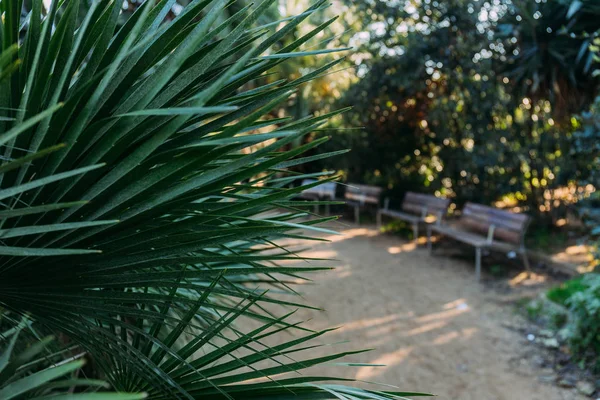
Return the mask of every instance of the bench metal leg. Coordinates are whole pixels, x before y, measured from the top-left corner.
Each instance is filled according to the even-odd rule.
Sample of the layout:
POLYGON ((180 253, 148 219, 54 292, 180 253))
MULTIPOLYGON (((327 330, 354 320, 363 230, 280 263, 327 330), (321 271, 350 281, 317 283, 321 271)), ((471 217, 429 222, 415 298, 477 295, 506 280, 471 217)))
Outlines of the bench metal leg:
POLYGON ((330 216, 330 205, 328 204, 325 205, 325 210, 326 216, 330 216))
POLYGON ((381 212, 378 211, 377 214, 377 228, 380 229, 381 229, 382 225, 382 216, 381 212))
POLYGON ((526 251, 523 251, 522 254, 523 262, 526 269, 529 273, 531 271, 530 264, 527 255, 526 251))
POLYGON ((418 243, 418 224, 416 223, 412 225, 413 231, 413 240, 416 242, 414 243, 418 243))
POLYGON ((360 223, 360 210, 359 206, 355 206, 354 209, 355 224, 356 223, 358 226, 360 223))
POLYGON ((314 213, 318 215, 319 213, 319 207, 316 203, 313 207, 314 207, 314 213))
POLYGON ((479 281, 481 277, 481 262, 482 250, 480 247, 476 247, 476 280, 479 281))
POLYGON ((433 252, 432 237, 432 232, 431 227, 427 227, 427 248, 429 252, 429 253, 431 256, 433 252))

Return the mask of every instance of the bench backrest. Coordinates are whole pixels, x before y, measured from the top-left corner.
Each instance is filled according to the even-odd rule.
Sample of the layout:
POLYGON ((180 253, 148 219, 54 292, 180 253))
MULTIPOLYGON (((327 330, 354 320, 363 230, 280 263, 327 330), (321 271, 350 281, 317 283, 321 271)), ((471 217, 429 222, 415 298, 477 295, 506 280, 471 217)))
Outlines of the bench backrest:
POLYGON ((425 216, 428 215, 432 215, 445 217, 451 200, 435 197, 436 196, 411 192, 407 192, 404 197, 402 204, 402 210, 406 212, 425 216))
POLYGON ((468 229, 482 234, 487 235, 491 226, 493 225, 493 239, 516 244, 523 244, 524 236, 530 221, 529 215, 516 213, 474 203, 467 202, 464 207, 460 219, 460 224, 468 229))
POLYGON ((345 199, 357 202, 361 204, 369 204, 378 205, 383 188, 369 185, 354 184, 350 183, 347 187, 344 195, 345 199))
MULTIPOLYGON (((334 199, 336 191, 336 182, 331 182, 329 181, 313 187, 306 189, 302 191, 302 195, 315 197, 320 198, 327 198, 334 199)), ((302 186, 308 185, 317 181, 313 179, 304 179, 302 182, 302 186)))

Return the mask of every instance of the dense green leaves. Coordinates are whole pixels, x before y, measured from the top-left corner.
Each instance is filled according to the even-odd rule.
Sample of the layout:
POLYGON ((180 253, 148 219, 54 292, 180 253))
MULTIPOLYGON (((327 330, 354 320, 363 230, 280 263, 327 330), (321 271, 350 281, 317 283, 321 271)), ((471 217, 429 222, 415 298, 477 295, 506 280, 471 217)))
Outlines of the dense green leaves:
POLYGON ((452 198, 457 205, 469 201, 491 204, 500 201, 507 206, 517 205, 545 224, 566 217, 565 205, 575 200, 566 192, 576 189, 577 181, 587 177, 589 161, 585 156, 571 155, 572 134, 578 127, 571 113, 592 100, 598 86, 589 64, 593 59, 587 48, 600 25, 595 1, 585 1, 567 18, 567 11, 575 1, 481 1, 459 0, 419 2, 397 1, 345 2, 358 20, 356 33, 350 41, 360 49, 352 56, 358 77, 341 97, 339 106, 354 106, 339 124, 339 128, 365 127, 361 130, 326 131, 318 136, 332 135, 333 139, 320 148, 319 153, 352 147, 352 152, 338 158, 319 161, 309 171, 328 169, 343 170, 349 182, 362 182, 385 187, 391 200, 400 202, 407 189, 452 198))
POLYGON ((592 101, 597 87, 597 82, 591 75, 594 55, 589 50, 594 34, 599 28, 600 6, 594 0, 566 0, 550 2, 533 2, 517 0, 509 4, 507 11, 498 22, 497 36, 507 39, 506 56, 499 68, 512 80, 513 86, 521 95, 551 100, 557 115, 567 117, 578 112, 592 101))

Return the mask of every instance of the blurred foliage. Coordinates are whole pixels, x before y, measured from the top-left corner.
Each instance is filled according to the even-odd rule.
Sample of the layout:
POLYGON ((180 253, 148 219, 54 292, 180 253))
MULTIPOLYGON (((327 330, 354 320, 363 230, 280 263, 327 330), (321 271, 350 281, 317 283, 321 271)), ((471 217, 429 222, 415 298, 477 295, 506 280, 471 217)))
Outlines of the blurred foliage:
MULTIPOLYGON (((581 184, 589 184, 597 188, 600 184, 600 96, 598 96, 588 110, 582 113, 579 117, 581 124, 580 128, 573 134, 573 142, 572 153, 579 157, 588 161, 584 165, 586 179, 581 184)), ((598 192, 594 192, 591 196, 580 203, 578 209, 580 215, 589 229, 591 239, 589 243, 591 247, 594 257, 593 265, 598 265, 598 260, 600 260, 600 196, 598 192)), ((597 62, 599 61, 598 53, 600 49, 600 39, 595 38, 590 48, 593 59, 597 62)), ((600 70, 596 69, 591 74, 597 76, 600 70)))
POLYGON ((582 278, 581 283, 585 288, 582 290, 576 291, 565 301, 570 310, 569 320, 565 328, 562 332, 564 336, 568 341, 573 352, 579 359, 589 362, 596 371, 600 370, 600 324, 600 274, 587 274, 582 278))
POLYGON ((525 95, 538 99, 549 99, 553 105, 555 118, 569 118, 572 114, 580 112, 593 98, 595 92, 596 84, 590 73, 593 61, 593 56, 589 49, 594 33, 599 29, 600 5, 596 0, 566 0, 544 1, 512 0, 512 4, 499 22, 497 30, 499 36, 507 39, 507 52, 500 69, 513 81, 513 86, 520 95, 525 95))
POLYGON ((546 295, 548 299, 560 305, 565 306, 567 305, 567 301, 574 293, 582 291, 587 287, 582 283, 583 277, 576 277, 565 282, 560 285, 553 288, 547 291, 546 295))
MULTIPOLYGON (((302 85, 290 99, 284 107, 275 111, 277 117, 290 114, 296 118, 302 118, 312 114, 322 114, 331 110, 334 102, 347 88, 353 75, 353 71, 348 69, 343 63, 334 70, 319 76, 315 79, 302 85)), ((350 27, 354 21, 352 15, 343 12, 344 8, 338 1, 334 1, 333 6, 307 18, 306 23, 298 26, 292 34, 282 39, 275 48, 282 48, 288 45, 298 38, 319 27, 324 28, 316 37, 314 45, 306 50, 314 50, 318 48, 337 49, 346 45, 351 37, 350 27)), ((270 75, 265 77, 266 83, 272 83, 284 77, 297 78, 304 74, 317 68, 325 63, 339 58, 339 54, 332 53, 311 57, 307 57, 295 59, 281 65, 277 74, 270 75)), ((303 12, 312 2, 308 0, 295 0, 285 1, 281 0, 271 6, 269 12, 270 21, 281 21, 303 12)))
POLYGON ((338 125, 343 128, 362 126, 364 131, 340 130, 324 149, 352 148, 352 152, 343 157, 323 161, 317 168, 341 170, 348 180, 385 186, 393 199, 400 199, 407 189, 453 197, 459 205, 466 200, 487 203, 503 200, 503 206, 523 205, 530 212, 554 221, 565 214, 565 204, 577 199, 577 183, 587 178, 589 159, 571 150, 573 132, 579 128, 578 119, 569 117, 571 111, 588 105, 598 86, 591 73, 589 45, 593 32, 599 28, 598 7, 592 2, 543 2, 452 0, 442 2, 405 0, 389 1, 371 0, 346 4, 359 22, 350 43, 358 50, 351 58, 357 75, 339 103, 353 108, 338 125), (555 93, 561 93, 573 103, 568 106, 555 93), (553 63, 546 61, 549 54, 555 58, 553 63))
POLYGON ((566 243, 569 243, 569 234, 573 232, 573 226, 566 229, 557 227, 558 228, 550 230, 542 226, 534 226, 528 230, 526 238, 526 247, 549 253, 553 253, 563 251, 566 243))
POLYGON ((597 187, 600 183, 600 97, 597 97, 589 110, 583 113, 580 118, 581 122, 581 127, 573 136, 573 151, 574 153, 587 158, 589 162, 585 164, 584 168, 586 168, 587 181, 597 187))

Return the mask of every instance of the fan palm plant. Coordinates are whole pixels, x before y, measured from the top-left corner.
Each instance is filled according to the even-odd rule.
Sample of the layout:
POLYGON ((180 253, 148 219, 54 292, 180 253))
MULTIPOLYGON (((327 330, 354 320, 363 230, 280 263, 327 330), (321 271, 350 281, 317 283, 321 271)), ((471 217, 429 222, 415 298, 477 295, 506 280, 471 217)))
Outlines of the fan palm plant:
POLYGON ((288 281, 324 268, 317 266, 280 266, 279 260, 307 260, 275 243, 280 237, 305 238, 328 218, 308 217, 303 204, 292 199, 304 187, 288 188, 297 177, 288 168, 328 155, 302 156, 328 138, 319 139, 289 150, 289 144, 321 126, 336 112, 295 121, 263 118, 302 84, 327 72, 339 59, 291 81, 283 79, 268 83, 264 77, 288 59, 339 51, 344 49, 301 50, 304 44, 327 29, 331 19, 279 49, 273 47, 306 18, 327 5, 319 0, 301 15, 261 27, 255 23, 272 1, 245 6, 225 20, 219 19, 228 3, 224 0, 193 0, 173 20, 166 19, 175 0, 146 1, 121 25, 121 1, 96 0, 80 19, 81 0, 51 1, 48 11, 36 0, 25 18, 21 18, 21 1, 0 0, 2 54, 0 58, 0 138, 3 162, 0 166, 0 307, 25 317, 83 347, 116 391, 143 392, 156 399, 187 398, 397 398, 405 393, 374 392, 319 382, 336 378, 299 375, 270 378, 344 356, 337 353, 300 361, 291 358, 324 332, 314 332, 270 311, 272 305, 306 307, 291 301, 267 295, 262 288, 270 285, 290 292, 288 281), (301 336, 270 348, 264 341, 284 331, 296 331, 301 336), (258 319, 262 326, 250 331, 244 329, 244 318, 258 319))
POLYGON ((0 396, 3 400, 22 399, 47 399, 51 398, 55 400, 65 399, 82 400, 133 400, 146 398, 144 394, 111 393, 99 391, 107 389, 107 384, 103 380, 79 378, 80 369, 85 363, 83 357, 86 353, 76 353, 65 359, 65 354, 76 349, 71 348, 59 348, 51 350, 50 346, 54 343, 51 336, 38 339, 39 333, 34 330, 30 321, 24 319, 19 322, 13 320, 6 312, 0 315, 1 319, 10 321, 14 326, 3 332, 0 337, 7 342, 0 359, 0 396))
POLYGON ((596 0, 560 0, 549 2, 534 2, 518 0, 511 3, 507 6, 508 11, 499 22, 498 29, 498 37, 506 40, 507 48, 510 52, 506 60, 501 60, 500 69, 511 79, 521 95, 551 100, 558 115, 564 118, 569 118, 593 101, 597 85, 591 74, 592 70, 593 54, 588 50, 595 32, 600 28, 599 20, 600 6, 596 0))

